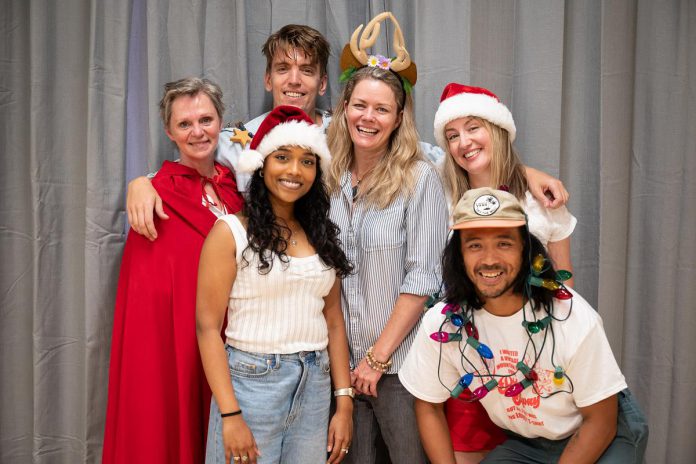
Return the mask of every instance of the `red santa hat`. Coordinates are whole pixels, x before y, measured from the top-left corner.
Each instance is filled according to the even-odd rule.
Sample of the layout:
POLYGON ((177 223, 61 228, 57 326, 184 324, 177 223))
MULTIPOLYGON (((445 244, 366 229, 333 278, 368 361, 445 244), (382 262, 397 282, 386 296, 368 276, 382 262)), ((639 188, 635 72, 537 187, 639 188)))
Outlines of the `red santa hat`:
POLYGON ((436 113, 434 123, 434 135, 437 142, 444 150, 448 152, 448 146, 445 136, 445 126, 452 121, 464 117, 478 117, 486 120, 508 131, 510 142, 514 141, 516 134, 516 127, 511 113, 507 107, 501 103, 496 95, 485 88, 469 86, 456 83, 449 83, 444 89, 440 100, 440 104, 436 113))
POLYGON ((278 106, 269 113, 260 125, 247 149, 242 152, 237 168, 239 172, 251 173, 263 167, 265 158, 271 153, 284 146, 300 146, 309 150, 319 157, 321 166, 323 172, 328 172, 331 156, 323 129, 314 123, 304 111, 299 108, 291 106, 278 106))

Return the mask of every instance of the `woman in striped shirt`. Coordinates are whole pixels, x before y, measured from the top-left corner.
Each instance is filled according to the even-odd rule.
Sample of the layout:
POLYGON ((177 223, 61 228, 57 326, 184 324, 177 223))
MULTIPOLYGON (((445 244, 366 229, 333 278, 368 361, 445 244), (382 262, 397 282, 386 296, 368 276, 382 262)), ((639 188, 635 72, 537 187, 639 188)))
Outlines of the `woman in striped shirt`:
POLYGON ((339 238, 348 258, 354 264, 355 272, 343 278, 341 296, 350 350, 353 386, 358 392, 354 406, 355 432, 349 462, 373 464, 388 453, 392 463, 423 463, 425 458, 419 439, 413 406, 413 398, 403 387, 396 376, 415 335, 427 296, 437 290, 440 283, 440 259, 447 233, 447 210, 443 187, 435 168, 422 158, 413 116, 412 99, 399 75, 388 69, 369 65, 356 70, 347 82, 328 131, 328 137, 333 159, 328 179, 331 196, 331 218, 340 228, 339 238))
POLYGON ((243 214, 222 216, 215 225, 206 240, 201 253, 197 301, 197 325, 199 345, 205 373, 214 396, 209 423, 206 462, 282 463, 325 462, 330 449, 329 463, 339 462, 348 454, 352 432, 352 405, 346 336, 340 305, 340 277, 347 275, 352 267, 337 242, 337 228, 328 218, 329 200, 322 178, 322 171, 328 168, 330 156, 323 131, 299 108, 279 105, 261 123, 249 150, 243 151, 238 168, 252 174, 243 214), (328 424, 331 380, 335 386, 336 413, 328 424), (225 346, 219 336, 226 315, 225 346))

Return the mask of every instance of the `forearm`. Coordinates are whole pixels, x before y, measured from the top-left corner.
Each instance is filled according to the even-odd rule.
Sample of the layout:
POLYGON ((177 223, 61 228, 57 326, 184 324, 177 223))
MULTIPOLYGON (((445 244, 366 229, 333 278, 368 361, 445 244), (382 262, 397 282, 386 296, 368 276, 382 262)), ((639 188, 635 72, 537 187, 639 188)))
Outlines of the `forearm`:
MULTIPOLYGON (((330 365, 331 378, 334 389, 347 388, 351 386, 348 343, 344 326, 341 317, 341 322, 340 327, 329 327, 329 339, 328 350, 330 365)), ((351 398, 346 396, 336 398, 337 410, 348 410, 352 415, 353 403, 351 398)))
POLYGON ((559 461, 559 464, 572 464, 595 463, 603 453, 615 437, 616 432, 616 428, 596 428, 583 424, 579 430, 571 437, 559 461))
POLYGON ((584 415, 582 424, 569 441, 559 461, 560 464, 591 463, 596 462, 612 441, 616 435, 617 425, 618 404, 616 394, 587 408, 580 408, 584 415), (585 413, 593 408, 592 414, 585 413))
POLYGON ((329 336, 328 351, 330 363, 332 384, 336 388, 347 388, 351 383, 350 379, 348 343, 345 331, 345 328, 342 324, 341 327, 329 328, 329 336))
POLYGON ((223 342, 220 336, 220 331, 213 328, 209 328, 198 331, 198 342, 203 366, 206 377, 219 408, 222 413, 232 412, 240 409, 235 396, 230 376, 226 353, 223 342))
POLYGON ((540 204, 548 208, 557 208, 567 203, 569 196, 568 192, 561 181, 540 171, 530 167, 524 166, 527 183, 527 188, 540 204))
MULTIPOLYGON (((547 246, 549 256, 551 259, 556 270, 566 270, 573 273, 573 269, 571 259, 570 237, 556 242, 549 242, 547 246)), ((574 287, 574 277, 564 282, 570 287, 574 287)))
POLYGON ((423 308, 428 296, 424 296, 402 293, 397 299, 389 319, 385 327, 374 345, 373 352, 374 357, 378 360, 385 361, 390 358, 393 353, 416 324, 423 313, 423 308))
POLYGON ((455 459, 448 426, 444 411, 444 403, 430 403, 419 399, 415 399, 415 412, 422 444, 427 455, 430 461, 434 463, 451 464, 455 464, 455 459))

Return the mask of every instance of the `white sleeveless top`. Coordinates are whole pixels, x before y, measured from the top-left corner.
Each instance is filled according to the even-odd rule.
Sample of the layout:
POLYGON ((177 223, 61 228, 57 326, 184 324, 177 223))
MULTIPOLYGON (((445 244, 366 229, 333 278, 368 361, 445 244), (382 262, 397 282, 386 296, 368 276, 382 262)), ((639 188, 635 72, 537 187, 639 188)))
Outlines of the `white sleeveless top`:
POLYGON ((325 349, 328 344, 328 330, 323 313, 325 297, 333 286, 336 277, 335 270, 326 266, 317 254, 300 258, 288 256, 290 262, 284 263, 274 254, 272 270, 265 274, 260 274, 258 268, 258 254, 247 250, 245 254, 248 264, 244 262, 242 256, 248 244, 247 233, 237 216, 229 214, 218 218, 227 224, 236 241, 236 252, 237 272, 228 303, 227 325, 225 331, 228 344, 241 350, 258 353, 275 353, 284 354, 325 349))

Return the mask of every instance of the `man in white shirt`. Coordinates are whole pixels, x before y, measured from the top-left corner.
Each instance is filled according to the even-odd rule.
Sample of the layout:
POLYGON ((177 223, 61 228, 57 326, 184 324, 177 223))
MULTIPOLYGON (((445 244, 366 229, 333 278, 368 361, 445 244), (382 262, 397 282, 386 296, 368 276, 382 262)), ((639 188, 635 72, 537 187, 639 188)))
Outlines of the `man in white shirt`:
POLYGON ((443 255, 444 302, 431 308, 424 317, 419 332, 399 375, 401 382, 416 398, 416 414, 423 443, 431 462, 455 463, 443 407, 449 396, 456 397, 466 388, 470 388, 472 401, 480 401, 493 421, 507 432, 508 440, 491 451, 483 462, 550 462, 573 463, 596 462, 641 463, 647 440, 647 423, 631 395, 606 338, 600 317, 579 294, 561 285, 568 275, 554 271, 540 242, 528 232, 524 210, 518 200, 507 192, 484 188, 467 191, 453 212, 453 233, 443 255))

